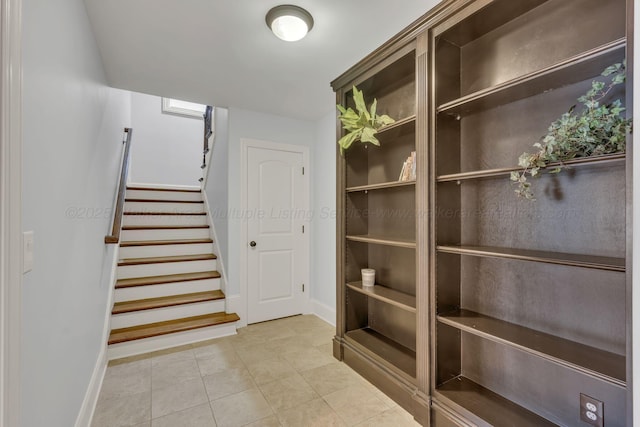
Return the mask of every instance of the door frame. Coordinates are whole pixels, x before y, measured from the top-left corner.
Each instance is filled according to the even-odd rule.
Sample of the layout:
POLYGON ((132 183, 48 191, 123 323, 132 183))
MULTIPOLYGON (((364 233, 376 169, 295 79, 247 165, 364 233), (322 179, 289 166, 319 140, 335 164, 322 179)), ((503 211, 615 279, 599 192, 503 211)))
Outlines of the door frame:
POLYGON ((21 292, 23 271, 22 264, 22 87, 22 59, 21 55, 22 15, 22 0, 0 0, 0 60, 1 64, 0 105, 0 426, 19 426, 21 413, 20 396, 20 357, 22 297, 21 292))
MULTIPOLYGON (((249 251, 248 240, 248 219, 246 213, 248 213, 248 154, 249 148, 258 148, 292 152, 302 154, 305 173, 303 177, 303 191, 305 195, 303 200, 307 212, 312 213, 311 207, 310 188, 309 147, 297 145, 242 138, 241 143, 240 193, 241 199, 240 209, 241 215, 240 265, 240 293, 241 303, 245 311, 242 325, 246 325, 248 321, 249 306, 248 291, 248 276, 247 272, 249 251)), ((310 295, 311 291, 310 280, 310 232, 311 234, 309 214, 304 220, 305 230, 303 245, 303 256, 306 261, 306 270, 304 277, 306 287, 303 297, 303 306, 301 310, 303 314, 311 313, 310 295)))

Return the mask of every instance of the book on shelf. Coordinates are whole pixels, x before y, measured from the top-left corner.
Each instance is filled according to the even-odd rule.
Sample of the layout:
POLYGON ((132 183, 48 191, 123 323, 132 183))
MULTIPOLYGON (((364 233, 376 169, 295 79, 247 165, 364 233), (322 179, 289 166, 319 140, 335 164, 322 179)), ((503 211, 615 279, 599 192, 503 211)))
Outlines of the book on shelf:
POLYGON ((416 179, 416 153, 414 150, 409 157, 404 162, 398 180, 402 182, 415 181, 416 179))

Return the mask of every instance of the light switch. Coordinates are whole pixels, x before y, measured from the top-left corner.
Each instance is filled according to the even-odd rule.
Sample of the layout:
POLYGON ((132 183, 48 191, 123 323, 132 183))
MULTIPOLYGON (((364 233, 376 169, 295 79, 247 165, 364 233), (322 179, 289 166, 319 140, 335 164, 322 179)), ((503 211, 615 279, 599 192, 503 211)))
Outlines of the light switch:
POLYGON ((27 273, 33 269, 34 261, 34 231, 28 231, 23 233, 23 273, 27 273))

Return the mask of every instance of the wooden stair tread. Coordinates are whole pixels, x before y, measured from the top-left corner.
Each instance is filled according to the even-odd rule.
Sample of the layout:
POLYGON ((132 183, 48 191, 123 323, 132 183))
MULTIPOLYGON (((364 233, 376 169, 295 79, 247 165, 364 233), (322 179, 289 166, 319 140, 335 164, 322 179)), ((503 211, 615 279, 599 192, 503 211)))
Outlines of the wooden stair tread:
POLYGON ((145 211, 143 212, 124 212, 123 215, 139 215, 162 216, 187 216, 192 215, 205 216, 207 212, 195 212, 191 213, 187 212, 149 212, 145 211))
POLYGON ((152 225, 144 226, 123 226, 121 230, 162 230, 183 229, 201 229, 210 228, 210 225, 152 225))
POLYGON ((207 272, 188 273, 178 274, 135 278, 125 279, 121 279, 116 282, 115 288, 120 289, 141 286, 155 285, 191 281, 213 279, 217 279, 221 277, 221 274, 217 271, 209 271, 207 272))
POLYGON ((135 258, 123 259, 118 262, 118 266, 126 266, 139 265, 150 264, 165 263, 180 262, 191 261, 214 260, 218 257, 214 254, 199 254, 197 255, 187 255, 175 256, 157 257, 135 258))
POLYGON ((115 303, 111 314, 119 314, 152 309, 202 302, 224 299, 226 295, 220 290, 209 291, 160 297, 119 302, 115 303))
POLYGON ((191 189, 169 188, 155 188, 139 187, 134 186, 130 187, 127 187, 127 190, 142 191, 157 191, 178 192, 200 193, 202 191, 199 189, 191 189))
POLYGON ((186 331, 234 322, 240 320, 236 313, 219 312, 210 314, 173 320, 153 323, 125 328, 111 330, 108 343, 109 345, 157 336, 186 331))
POLYGON ((143 199, 133 198, 131 199, 127 198, 126 197, 125 202, 139 202, 160 203, 176 203, 201 204, 205 202, 201 200, 200 201, 180 200, 174 200, 152 199, 143 199))
POLYGON ((213 243, 213 239, 181 239, 177 240, 162 240, 140 241, 120 241, 120 247, 152 246, 176 245, 189 244, 209 244, 213 243))

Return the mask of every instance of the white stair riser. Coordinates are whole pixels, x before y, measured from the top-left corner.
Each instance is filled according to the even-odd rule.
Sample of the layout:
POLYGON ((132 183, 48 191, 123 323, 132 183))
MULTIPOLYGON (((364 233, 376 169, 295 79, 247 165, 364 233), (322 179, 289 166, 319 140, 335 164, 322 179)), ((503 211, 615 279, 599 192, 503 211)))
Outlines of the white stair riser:
POLYGON ((139 246, 121 247, 119 250, 119 255, 121 259, 134 258, 157 257, 171 256, 192 255, 211 253, 213 248, 211 243, 202 243, 200 244, 190 244, 168 245, 139 246))
POLYGON ((148 213, 152 212, 175 213, 200 213, 204 212, 204 203, 189 203, 153 202, 125 202, 124 212, 148 213))
POLYGON ((207 217, 204 215, 123 215, 123 226, 188 226, 207 225, 207 217))
POLYGON ((118 266, 117 271, 117 278, 122 279, 167 275, 200 272, 216 270, 217 266, 216 260, 203 260, 201 261, 193 261, 175 262, 135 265, 123 266, 118 266))
POLYGON ((169 200, 192 201, 202 201, 202 196, 200 192, 189 192, 167 191, 129 190, 128 190, 126 192, 126 198, 131 199, 161 200, 169 200))
POLYGON ((191 228, 187 229, 163 229, 141 230, 121 230, 121 241, 139 241, 162 240, 198 239, 205 239, 210 238, 210 228, 191 228))
POLYGON ((208 314, 225 311, 225 305, 224 298, 220 300, 210 301, 148 310, 144 310, 136 312, 117 314, 111 316, 111 328, 116 329, 152 323, 208 314))
POLYGON ((115 302, 127 301, 168 296, 178 295, 216 290, 220 290, 220 278, 214 279, 199 280, 180 282, 133 287, 116 289, 114 297, 115 302))
POLYGON ((113 360, 125 357, 132 356, 184 345, 237 334, 236 333, 236 322, 233 322, 220 325, 188 331, 170 334, 122 343, 109 345, 107 354, 109 360, 113 360))

